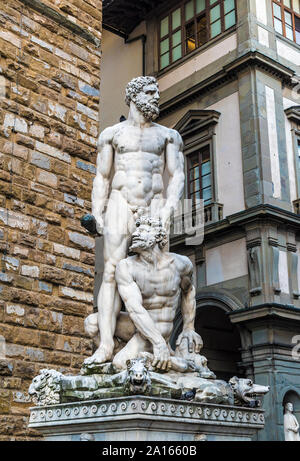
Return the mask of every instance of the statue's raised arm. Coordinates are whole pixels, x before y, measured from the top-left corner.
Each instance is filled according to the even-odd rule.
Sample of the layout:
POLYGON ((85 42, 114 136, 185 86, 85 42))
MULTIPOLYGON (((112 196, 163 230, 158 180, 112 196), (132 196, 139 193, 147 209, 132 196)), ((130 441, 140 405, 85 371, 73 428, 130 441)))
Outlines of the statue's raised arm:
POLYGON ((92 213, 96 221, 97 232, 102 235, 104 225, 103 212, 109 195, 110 181, 109 181, 113 163, 113 157, 114 155, 112 143, 113 135, 113 128, 106 128, 99 137, 98 144, 97 169, 93 184, 92 195, 92 213))

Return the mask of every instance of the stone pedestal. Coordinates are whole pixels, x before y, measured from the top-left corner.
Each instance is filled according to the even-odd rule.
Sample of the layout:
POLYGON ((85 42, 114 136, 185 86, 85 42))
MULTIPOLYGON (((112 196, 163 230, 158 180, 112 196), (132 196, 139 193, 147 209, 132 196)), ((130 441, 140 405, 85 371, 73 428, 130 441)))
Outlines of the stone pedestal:
POLYGON ((78 402, 31 408, 29 427, 38 430, 47 441, 79 441, 82 433, 90 433, 96 441, 195 441, 199 440, 216 441, 248 441, 254 438, 257 432, 264 427, 264 411, 260 409, 209 404, 141 396, 124 397, 84 402, 78 402))

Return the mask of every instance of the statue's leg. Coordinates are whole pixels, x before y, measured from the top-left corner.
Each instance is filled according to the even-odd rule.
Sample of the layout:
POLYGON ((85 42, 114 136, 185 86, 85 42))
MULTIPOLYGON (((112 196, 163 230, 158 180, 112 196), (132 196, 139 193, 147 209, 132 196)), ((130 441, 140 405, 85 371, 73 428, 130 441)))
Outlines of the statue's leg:
POLYGON ((100 345, 92 357, 86 359, 85 363, 93 363, 91 362, 103 363, 110 360, 112 357, 114 346, 114 337, 116 326, 116 321, 121 309, 121 301, 117 289, 115 278, 115 271, 117 263, 127 256, 128 242, 130 238, 130 234, 128 230, 128 221, 132 219, 132 214, 126 202, 120 193, 115 191, 117 193, 112 193, 108 205, 105 217, 104 236, 104 264, 103 281, 98 296, 97 304, 98 308, 98 323, 100 335, 100 345))
MULTIPOLYGON (((117 321, 116 325, 115 336, 125 342, 128 342, 136 332, 136 328, 134 325, 127 312, 120 312, 117 321)), ((98 321, 98 313, 93 313, 86 318, 84 323, 85 331, 89 336, 91 338, 96 342, 98 342, 98 347, 100 342, 100 335, 98 321)))
POLYGON ((117 353, 113 360, 113 363, 116 368, 121 370, 126 369, 127 365, 126 364, 127 360, 134 359, 138 357, 140 352, 150 352, 152 349, 150 342, 142 337, 139 333, 136 333, 122 350, 117 353))

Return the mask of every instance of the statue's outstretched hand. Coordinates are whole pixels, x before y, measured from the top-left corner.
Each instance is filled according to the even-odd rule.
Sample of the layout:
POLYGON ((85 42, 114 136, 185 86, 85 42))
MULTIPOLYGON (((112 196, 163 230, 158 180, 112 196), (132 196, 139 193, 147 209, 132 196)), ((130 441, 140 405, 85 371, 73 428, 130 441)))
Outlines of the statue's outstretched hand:
POLYGON ((161 344, 153 345, 153 350, 154 358, 152 364, 153 367, 156 368, 163 370, 168 370, 171 366, 170 352, 168 347, 166 343, 159 343, 161 344))
POLYGON ((194 353, 199 354, 203 346, 203 341, 200 335, 198 334, 193 330, 184 330, 179 336, 176 342, 176 346, 180 346, 183 340, 187 342, 187 349, 189 353, 194 353))

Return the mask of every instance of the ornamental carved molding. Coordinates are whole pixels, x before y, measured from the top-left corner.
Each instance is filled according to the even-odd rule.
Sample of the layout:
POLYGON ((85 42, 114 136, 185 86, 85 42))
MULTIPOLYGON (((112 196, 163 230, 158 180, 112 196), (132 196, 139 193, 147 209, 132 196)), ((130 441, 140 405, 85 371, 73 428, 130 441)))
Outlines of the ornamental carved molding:
POLYGON ((253 427, 257 429, 263 428, 265 421, 264 414, 264 410, 240 407, 235 407, 222 405, 204 404, 164 399, 141 397, 126 397, 79 403, 72 403, 32 408, 30 416, 29 427, 33 428, 41 427, 50 423, 51 425, 60 424, 67 421, 70 424, 74 424, 83 423, 87 421, 92 422, 107 420, 111 420, 115 418, 124 417, 132 418, 132 416, 142 419, 149 416, 156 420, 166 417, 180 421, 184 420, 189 423, 193 422, 199 424, 221 422, 225 425, 253 427))

